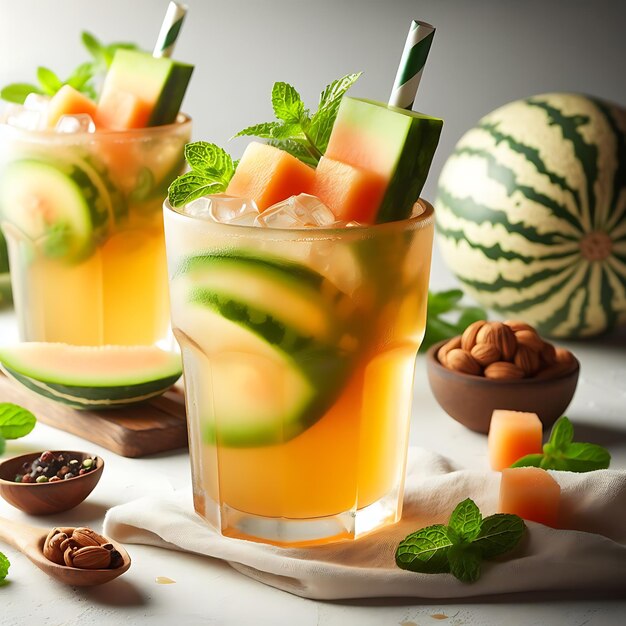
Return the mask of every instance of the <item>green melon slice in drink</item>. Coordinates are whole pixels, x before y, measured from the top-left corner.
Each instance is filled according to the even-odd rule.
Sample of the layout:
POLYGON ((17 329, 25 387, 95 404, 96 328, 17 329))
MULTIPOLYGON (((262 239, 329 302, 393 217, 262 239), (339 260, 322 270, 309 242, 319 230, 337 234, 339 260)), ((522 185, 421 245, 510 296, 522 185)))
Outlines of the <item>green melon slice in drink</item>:
MULTIPOLYGON (((411 215, 412 209, 422 190, 440 137, 443 120, 369 100, 344 97, 341 102, 325 156, 350 166, 374 173, 386 180, 386 188, 374 219, 369 218, 370 207, 362 217, 350 211, 350 220, 379 223, 402 219, 411 215)), ((322 170, 319 176, 336 176, 336 170, 322 170)), ((346 184, 352 183, 346 177, 346 184)), ((329 207, 337 212, 337 207, 329 207)))
POLYGON ((155 126, 173 123, 176 119, 190 79, 194 69, 192 65, 175 61, 166 57, 156 58, 147 53, 132 50, 118 49, 106 76, 98 106, 95 123, 118 129, 146 126, 155 126), (121 117, 117 120, 118 112, 121 117))

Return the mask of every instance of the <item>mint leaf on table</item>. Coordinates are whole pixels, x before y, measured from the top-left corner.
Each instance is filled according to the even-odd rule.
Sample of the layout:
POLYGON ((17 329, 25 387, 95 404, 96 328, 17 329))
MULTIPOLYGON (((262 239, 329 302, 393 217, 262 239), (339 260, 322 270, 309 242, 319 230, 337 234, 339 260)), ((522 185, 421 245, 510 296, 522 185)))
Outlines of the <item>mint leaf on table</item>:
POLYGON ((24 408, 12 403, 0 403, 0 437, 7 439, 14 439, 22 437, 26 435, 32 431, 36 423, 36 418, 31 412, 24 408))
POLYGON ((319 160, 326 150, 341 99, 346 92, 357 80, 362 73, 355 73, 343 77, 330 83, 320 94, 318 109, 312 116, 306 108, 298 91, 290 84, 283 82, 275 83, 272 90, 272 105, 276 120, 252 125, 238 132, 234 137, 251 136, 268 139, 270 144, 286 151, 309 165, 316 166, 319 160))
POLYGON ((0 581, 4 580, 8 574, 8 571, 10 566, 10 562, 6 556, 0 551, 0 581))
POLYGON ((180 176, 171 183, 168 190, 168 197, 170 204, 174 207, 180 207, 196 199, 208 194, 216 194, 225 191, 234 173, 237 163, 233 161, 230 155, 217 145, 202 141, 185 145, 185 159, 192 170, 180 176))
POLYGON ((467 326, 476 321, 487 318, 487 312, 480 307, 463 305, 461 301, 464 295, 460 289, 452 289, 439 292, 428 292, 427 318, 425 333, 420 349, 426 350, 434 344, 461 334, 467 326))
POLYGON ((483 558, 490 559, 505 553, 513 549, 517 544, 523 535, 525 530, 525 524, 520 516, 509 514, 495 514, 484 519, 482 522, 480 530, 472 544, 480 548, 483 558))
POLYGON ((478 507, 472 500, 468 498, 457 505, 450 518, 449 525, 459 538, 464 541, 470 541, 474 540, 481 530, 482 516, 478 507))
POLYGON ((474 543, 467 543, 465 544, 457 544, 451 547, 448 554, 449 568, 450 573, 463 582, 470 583, 475 582, 480 576, 483 557, 479 548, 474 543))
POLYGON ((444 525, 439 524, 427 527, 409 535, 399 544, 396 553, 396 563, 401 568, 416 572, 431 573, 444 573, 449 571, 449 563, 447 557, 447 552, 454 544, 448 533, 448 528, 444 525))
POLYGON ((46 67, 40 66, 37 70, 37 78, 42 89, 46 95, 53 95, 63 86, 63 82, 53 71, 46 67))
POLYGON ((468 498, 457 505, 452 513, 447 526, 440 524, 429 526, 409 535, 399 543, 395 557, 397 566, 403 569, 420 573, 450 573, 463 582, 475 582, 480 577, 482 560, 496 557, 512 550, 519 542, 525 531, 524 521, 516 515, 504 514, 496 514, 483 519, 479 509, 473 501, 468 498))
POLYGON ((568 417, 562 416, 553 426, 549 440, 543 447, 543 453, 524 456, 510 466, 514 468, 531 466, 562 471, 586 472, 609 468, 611 457, 609 452, 604 447, 590 443, 574 442, 574 428, 568 417))

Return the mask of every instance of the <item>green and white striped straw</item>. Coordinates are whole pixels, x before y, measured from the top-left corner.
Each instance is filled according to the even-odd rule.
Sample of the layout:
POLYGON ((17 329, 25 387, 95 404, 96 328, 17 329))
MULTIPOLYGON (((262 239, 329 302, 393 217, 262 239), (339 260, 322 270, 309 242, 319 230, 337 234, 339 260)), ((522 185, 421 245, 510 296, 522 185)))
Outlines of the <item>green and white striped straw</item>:
POLYGON ((153 53, 153 57, 171 57, 184 19, 187 12, 187 6, 173 1, 171 1, 168 6, 157 40, 153 53))
POLYGON ((435 32, 435 28, 427 23, 413 20, 408 34, 389 101, 389 105, 409 110, 412 109, 414 101, 435 32))

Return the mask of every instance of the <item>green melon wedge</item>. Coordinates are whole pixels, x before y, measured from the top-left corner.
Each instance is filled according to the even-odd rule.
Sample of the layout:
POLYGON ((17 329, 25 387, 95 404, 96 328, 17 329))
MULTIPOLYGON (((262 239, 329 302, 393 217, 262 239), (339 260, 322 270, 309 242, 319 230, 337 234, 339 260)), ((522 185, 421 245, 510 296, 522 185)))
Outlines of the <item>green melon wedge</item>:
POLYGON ((174 384, 182 373, 180 355, 149 346, 109 346, 97 347, 75 346, 58 343, 26 342, 13 346, 0 348, 0 363, 6 374, 30 390, 48 398, 79 409, 104 409, 120 407, 143 401, 161 394, 174 384))

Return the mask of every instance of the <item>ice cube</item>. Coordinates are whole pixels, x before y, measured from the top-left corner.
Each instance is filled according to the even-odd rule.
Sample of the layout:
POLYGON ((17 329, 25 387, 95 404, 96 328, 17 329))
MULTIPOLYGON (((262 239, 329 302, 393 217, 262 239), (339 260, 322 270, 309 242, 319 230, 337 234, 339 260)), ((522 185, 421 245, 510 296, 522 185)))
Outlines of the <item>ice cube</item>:
POLYGON ((211 216, 216 222, 225 223, 234 223, 239 220, 247 218, 252 222, 258 216, 259 212, 255 202, 250 199, 234 197, 221 194, 212 197, 210 210, 211 216))
POLYGON ((216 194, 204 196, 193 201, 185 206, 184 211, 186 214, 202 218, 221 223, 243 225, 253 225, 255 219, 258 215, 258 208, 253 200, 228 196, 224 194, 216 194))
POLYGON ((256 225, 273 228, 295 228, 328 227, 335 223, 336 219, 333 213, 317 197, 306 194, 301 194, 293 196, 273 205, 263 212, 256 220, 256 225))
POLYGON ((22 106, 18 108, 14 108, 6 113, 6 122, 11 126, 25 130, 39 130, 45 128, 46 117, 42 111, 30 110, 22 106))
POLYGON ((89 114, 79 114, 75 115, 62 115, 56 125, 56 132, 61 133, 76 133, 95 132, 95 125, 92 118, 89 114))
POLYGON ((24 108, 34 111, 46 112, 50 101, 50 97, 35 93, 29 93, 24 102, 24 108))

